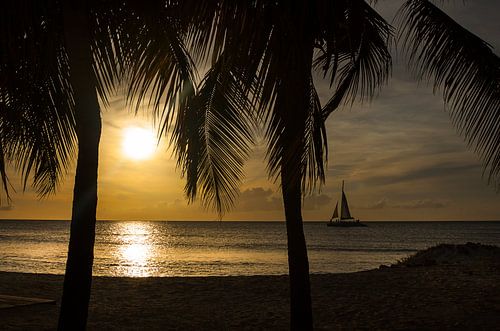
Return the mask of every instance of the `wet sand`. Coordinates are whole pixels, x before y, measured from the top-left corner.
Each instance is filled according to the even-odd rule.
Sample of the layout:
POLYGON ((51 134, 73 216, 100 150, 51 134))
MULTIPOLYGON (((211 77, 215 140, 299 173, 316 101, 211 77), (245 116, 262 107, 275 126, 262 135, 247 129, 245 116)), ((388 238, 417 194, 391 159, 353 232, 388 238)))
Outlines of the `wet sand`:
MULTIPOLYGON (((312 289, 315 330, 352 329, 497 329, 500 324, 500 263, 477 261, 447 265, 434 265, 407 267, 390 267, 356 273, 312 275, 312 289)), ((263 329, 284 330, 289 328, 288 303, 288 276, 251 276, 247 277, 131 278, 94 277, 89 315, 88 328, 92 330, 160 330, 175 329, 222 330, 263 329)), ((25 274, 0 272, 0 294, 46 298, 58 300, 56 305, 39 305, 0 309, 1 328, 5 330, 50 330, 56 327, 63 276, 57 275, 25 274)))

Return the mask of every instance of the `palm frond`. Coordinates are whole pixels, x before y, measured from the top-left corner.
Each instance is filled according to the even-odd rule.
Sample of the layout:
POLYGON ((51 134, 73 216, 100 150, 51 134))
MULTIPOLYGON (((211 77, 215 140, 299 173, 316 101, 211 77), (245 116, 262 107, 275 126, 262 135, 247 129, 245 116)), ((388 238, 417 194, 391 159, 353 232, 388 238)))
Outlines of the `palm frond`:
POLYGON ((94 75, 96 78, 96 90, 101 101, 104 106, 109 106, 108 96, 115 93, 124 73, 124 55, 119 43, 123 26, 132 20, 128 9, 123 2, 109 1, 93 1, 89 15, 89 29, 92 34, 90 38, 93 57, 93 63, 94 75))
MULTIPOLYGON (((0 32, 3 36, 0 43, 0 134, 3 156, 3 168, 8 163, 12 163, 22 176, 24 188, 31 177, 35 190, 42 196, 54 192, 70 164, 75 148, 75 143, 72 90, 69 82, 68 69, 61 31, 61 16, 54 1, 18 1, 9 3, 1 14, 0 32)), ((2 176, 4 190, 8 188, 6 176, 2 176)))
POLYGON ((336 85, 336 92, 324 107, 323 114, 325 118, 343 102, 352 102, 358 97, 362 100, 373 96, 387 80, 390 74, 392 62, 389 48, 393 35, 392 27, 364 1, 339 1, 328 3, 329 7, 324 9, 325 13, 323 19, 325 23, 332 20, 332 24, 324 24, 325 28, 321 35, 324 41, 320 45, 318 54, 314 61, 315 68, 323 71, 324 76, 330 75, 330 86, 336 85))
POLYGON ((326 129, 319 98, 315 89, 311 75, 307 81, 306 89, 303 93, 306 102, 299 112, 294 115, 289 114, 292 110, 290 103, 295 99, 278 90, 276 98, 275 110, 270 117, 270 121, 267 125, 266 135, 268 142, 268 151, 266 157, 268 161, 268 169, 271 178, 277 180, 279 175, 283 176, 283 167, 289 167, 287 173, 291 178, 282 178, 284 183, 288 183, 298 178, 301 180, 301 187, 303 194, 308 194, 325 181, 325 168, 328 158, 328 153, 326 129))
POLYGON ((121 35, 128 35, 121 38, 121 53, 127 54, 124 58, 124 69, 126 73, 125 77, 129 84, 127 90, 127 101, 135 103, 135 108, 137 112, 143 102, 147 102, 148 107, 152 109, 156 119, 162 124, 161 133, 165 132, 172 119, 174 108, 182 105, 193 92, 196 75, 193 62, 183 43, 182 37, 175 28, 175 22, 164 16, 160 21, 154 20, 150 21, 146 20, 146 24, 127 28, 135 31, 123 31, 121 35))
POLYGON ((457 126, 459 132, 467 142, 480 156, 484 164, 484 171, 488 173, 488 181, 499 179, 500 165, 500 60, 487 43, 461 26, 437 7, 428 1, 424 0, 410 0, 405 3, 400 12, 401 38, 410 66, 420 79, 432 81, 434 86, 434 91, 441 89, 446 103, 450 110, 453 123, 457 126))
POLYGON ((328 160, 328 150, 327 137, 325 123, 325 119, 323 116, 321 104, 311 76, 310 79, 310 105, 308 109, 308 114, 305 133, 305 149, 303 163, 306 169, 304 172, 302 179, 303 186, 302 191, 305 193, 312 193, 318 182, 321 184, 325 182, 325 166, 328 160))
MULTIPOLYGON (((9 188, 11 188, 9 179, 7 174, 6 167, 7 165, 3 149, 3 145, 1 141, 0 142, 0 173, 2 186, 4 191, 6 195, 7 204, 10 204, 12 200, 10 195, 9 188)), ((0 195, 0 204, 2 204, 2 200, 0 195)))
POLYGON ((174 130, 174 138, 179 167, 186 178, 185 192, 190 201, 195 200, 197 193, 201 195, 203 205, 208 208, 215 208, 221 216, 233 206, 243 175, 243 166, 253 142, 252 138, 254 126, 251 110, 251 104, 244 90, 239 84, 234 75, 224 66, 221 61, 207 73, 197 94, 179 112, 174 130))
POLYGON ((201 2, 194 0, 186 0, 181 3, 180 8, 180 14, 185 21, 184 26, 189 26, 188 33, 188 44, 193 56, 202 62, 211 59, 212 64, 216 63, 219 57, 223 52, 228 54, 227 49, 231 39, 235 36, 240 36, 240 40, 250 40, 245 33, 253 33, 247 28, 252 26, 258 27, 251 22, 255 19, 256 13, 265 1, 229 1, 209 0, 201 2))

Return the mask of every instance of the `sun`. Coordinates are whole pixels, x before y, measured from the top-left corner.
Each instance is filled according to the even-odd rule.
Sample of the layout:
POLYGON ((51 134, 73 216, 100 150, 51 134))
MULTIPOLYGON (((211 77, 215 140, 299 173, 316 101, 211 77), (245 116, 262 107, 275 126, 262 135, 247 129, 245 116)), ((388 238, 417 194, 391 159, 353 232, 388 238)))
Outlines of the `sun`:
POLYGON ((156 141, 154 133, 150 130, 144 128, 136 127, 129 127, 124 129, 123 133, 122 150, 124 155, 132 159, 139 160, 143 160, 149 158, 154 154, 156 147, 156 141))

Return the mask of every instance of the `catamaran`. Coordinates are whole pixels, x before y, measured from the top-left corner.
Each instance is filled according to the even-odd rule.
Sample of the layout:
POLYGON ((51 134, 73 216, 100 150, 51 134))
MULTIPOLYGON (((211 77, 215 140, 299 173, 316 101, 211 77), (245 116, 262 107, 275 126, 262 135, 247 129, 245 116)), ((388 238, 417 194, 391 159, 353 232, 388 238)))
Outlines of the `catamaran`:
POLYGON ((344 181, 342 181, 342 192, 340 202, 340 218, 339 213, 338 207, 339 203, 337 200, 333 214, 329 221, 328 220, 327 226, 347 227, 351 227, 368 226, 365 224, 360 222, 359 219, 356 219, 351 216, 346 196, 344 190, 344 181))

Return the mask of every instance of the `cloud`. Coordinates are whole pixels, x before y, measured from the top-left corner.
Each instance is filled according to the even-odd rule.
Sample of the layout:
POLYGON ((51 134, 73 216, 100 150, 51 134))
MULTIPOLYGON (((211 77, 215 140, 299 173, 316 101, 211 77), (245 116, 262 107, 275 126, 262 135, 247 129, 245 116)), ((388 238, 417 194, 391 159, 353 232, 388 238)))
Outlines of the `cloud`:
MULTIPOLYGON (((253 212, 260 211, 281 211, 283 208, 282 199, 281 195, 271 189, 266 189, 262 187, 252 187, 241 192, 238 199, 236 208, 238 212, 247 211, 253 212)), ((332 200, 331 196, 324 194, 313 194, 304 198, 303 210, 317 210, 330 204, 332 200)))
POLYGON ((273 190, 269 189, 265 189, 262 187, 254 187, 241 192, 237 202, 237 211, 261 211, 280 210, 282 207, 282 201, 280 197, 275 196, 273 190))
POLYGON ((187 201, 183 200, 177 198, 172 201, 168 201, 164 200, 160 201, 157 203, 155 205, 156 208, 183 208, 188 206, 187 201))
POLYGON ((378 176, 374 176, 370 178, 365 179, 365 184, 374 185, 388 185, 417 180, 424 180, 434 178, 441 178, 447 176, 458 176, 473 171, 479 172, 481 167, 477 164, 468 164, 460 165, 443 163, 445 164, 439 164, 421 167, 417 169, 413 169, 399 174, 394 174, 378 176))
POLYGON ((448 203, 444 201, 440 201, 429 199, 425 199, 421 200, 417 200, 411 201, 410 202, 398 205, 394 205, 394 208, 411 209, 430 209, 445 208, 448 203))
POLYGON ((363 209, 371 209, 369 210, 376 209, 383 209, 388 207, 387 200, 384 198, 372 204, 365 206, 361 206, 358 208, 363 209))
POLYGON ((391 208, 404 209, 434 209, 445 208, 449 203, 449 201, 430 199, 425 199, 411 200, 406 202, 394 203, 389 202, 387 198, 382 198, 382 199, 372 204, 364 206, 360 206, 357 208, 373 210, 378 209, 387 209, 391 208))
POLYGON ((0 206, 0 211, 10 211, 14 209, 12 205, 9 205, 5 206, 0 206))
POLYGON ((309 196, 307 196, 304 200, 304 209, 307 210, 316 210, 326 205, 329 205, 332 199, 329 195, 323 194, 313 194, 309 196))

